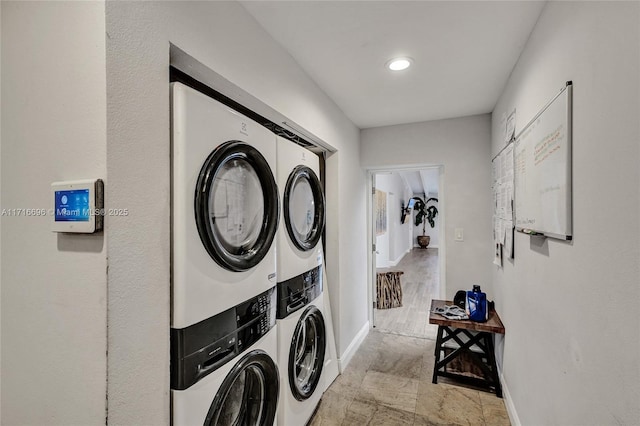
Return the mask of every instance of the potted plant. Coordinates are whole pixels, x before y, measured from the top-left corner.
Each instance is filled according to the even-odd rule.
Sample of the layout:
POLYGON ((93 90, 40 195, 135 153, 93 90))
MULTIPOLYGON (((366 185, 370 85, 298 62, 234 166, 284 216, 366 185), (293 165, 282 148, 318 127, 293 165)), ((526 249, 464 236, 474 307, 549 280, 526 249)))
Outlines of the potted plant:
POLYGON ((428 222, 433 229, 435 226, 435 218, 439 212, 435 205, 428 205, 431 201, 438 202, 438 198, 429 198, 425 200, 419 197, 413 197, 415 203, 413 209, 418 212, 415 217, 415 226, 423 225, 422 236, 417 236, 417 241, 420 247, 424 249, 427 248, 430 242, 430 236, 425 235, 426 233, 426 223, 428 222))

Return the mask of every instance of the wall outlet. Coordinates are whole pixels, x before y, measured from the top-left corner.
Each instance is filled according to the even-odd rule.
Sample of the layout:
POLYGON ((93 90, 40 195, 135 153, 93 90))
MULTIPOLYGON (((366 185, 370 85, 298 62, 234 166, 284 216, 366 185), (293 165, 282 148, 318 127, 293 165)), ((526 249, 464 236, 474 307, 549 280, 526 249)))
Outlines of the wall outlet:
POLYGON ((454 233, 454 237, 455 241, 464 241, 463 228, 455 228, 454 233))

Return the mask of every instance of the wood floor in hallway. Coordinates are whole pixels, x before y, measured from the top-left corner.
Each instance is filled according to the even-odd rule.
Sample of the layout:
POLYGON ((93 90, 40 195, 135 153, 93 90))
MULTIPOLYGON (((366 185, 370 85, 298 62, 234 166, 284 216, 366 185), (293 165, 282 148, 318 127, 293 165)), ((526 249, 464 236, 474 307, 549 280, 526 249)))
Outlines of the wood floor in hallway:
POLYGON ((404 256, 397 266, 390 268, 379 268, 376 272, 402 271, 401 282, 403 297, 403 306, 389 309, 374 309, 374 324, 377 331, 415 337, 436 339, 437 326, 428 324, 429 310, 432 298, 439 298, 440 290, 439 256, 437 247, 424 249, 414 248, 404 256))

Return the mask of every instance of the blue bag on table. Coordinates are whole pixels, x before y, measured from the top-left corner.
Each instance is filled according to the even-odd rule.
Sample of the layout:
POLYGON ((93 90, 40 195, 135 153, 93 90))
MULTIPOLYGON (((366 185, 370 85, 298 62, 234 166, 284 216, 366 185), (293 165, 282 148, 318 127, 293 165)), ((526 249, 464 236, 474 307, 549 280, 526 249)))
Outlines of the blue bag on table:
POLYGON ((486 293, 482 292, 479 285, 474 285, 472 291, 467 291, 466 304, 466 310, 470 320, 478 322, 484 322, 488 320, 488 305, 486 295, 486 293))

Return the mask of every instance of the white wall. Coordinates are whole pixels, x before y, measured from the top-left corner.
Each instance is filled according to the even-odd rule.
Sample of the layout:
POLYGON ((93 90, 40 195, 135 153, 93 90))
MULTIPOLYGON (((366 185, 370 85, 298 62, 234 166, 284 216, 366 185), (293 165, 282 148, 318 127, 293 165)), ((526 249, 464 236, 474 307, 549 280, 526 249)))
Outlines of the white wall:
POLYGON ((361 130, 361 163, 363 167, 372 168, 393 166, 444 165, 443 192, 438 203, 439 215, 445 215, 444 243, 446 254, 446 295, 451 299, 457 290, 470 288, 472 284, 478 283, 483 285, 491 280, 492 241, 490 175, 490 115, 480 115, 453 119, 367 129, 361 130), (454 242, 453 228, 464 228, 465 242, 454 242), (394 144, 389 144, 388 140, 395 140, 394 144))
POLYGON ((376 235, 376 268, 385 268, 390 266, 389 253, 389 234, 390 233, 386 232, 380 235, 376 235))
MULTIPOLYGON (((2 337, 2 217, 0 214, 0 375, 2 371, 2 342, 1 344, 2 337)), ((0 130, 0 189, 2 188, 2 131, 0 130)), ((0 52, 2 52, 2 4, 0 4, 0 52)), ((2 386, 0 383, 0 423, 2 423, 2 386)), ((0 57, 0 93, 2 93, 2 68, 1 64, 2 60, 0 57)), ((0 99, 0 129, 2 128, 2 102, 0 99)), ((2 197, 0 196, 0 208, 2 208, 2 197)), ((0 195, 3 192, 0 190, 0 195)))
MULTIPOLYGON (((1 343, 2 321, 1 309, 2 299, 2 275, 1 271, 2 269, 1 264, 2 254, 2 215, 0 215, 0 373, 1 375, 2 358, 1 343)), ((1 159, 2 147, 2 132, 0 131, 0 193, 1 195, 2 183, 2 163, 1 159)), ((1 57, 2 36, 2 6, 0 3, 0 55, 1 57)), ((0 383, 0 424, 2 421, 2 388, 0 383)), ((0 130, 2 128, 2 102, 0 101, 0 130)), ((0 66, 0 93, 2 93, 2 67, 0 66)), ((0 208, 2 207, 1 196, 0 197, 0 208)), ((0 63, 1 65, 1 58, 0 59, 0 63)))
POLYGON ((411 215, 406 215, 404 224, 401 223, 401 207, 405 207, 412 195, 411 190, 398 173, 393 173, 397 183, 396 201, 395 205, 391 207, 394 210, 389 217, 393 219, 393 237, 390 246, 391 259, 394 266, 401 261, 402 257, 410 251, 412 247, 412 228, 411 215))
MULTIPOLYGON (((1 424, 104 424, 106 412, 106 308, 106 241, 104 235, 66 235, 50 232, 52 216, 5 216, 2 221, 1 296, 1 424)), ((106 178, 106 99, 104 2, 6 2, 0 4, 2 12, 1 37, 2 98, 1 207, 5 209, 53 209, 50 183, 55 181, 90 178, 106 178)))
POLYGON ((640 4, 636 2, 548 2, 494 111, 492 151, 496 153, 501 148, 499 124, 502 113, 517 109, 516 133, 569 80, 573 80, 573 243, 547 239, 541 244, 520 233, 515 236, 515 259, 493 272, 496 305, 506 327, 502 372, 517 416, 522 424, 593 424, 640 424, 640 339, 637 310, 640 303, 639 192, 639 100, 640 4))
POLYGON ((405 223, 401 225, 401 206, 406 206, 410 196, 408 189, 399 174, 395 173, 378 173, 376 176, 376 189, 386 192, 387 198, 387 233, 377 236, 376 241, 376 250, 380 253, 376 255, 376 266, 379 268, 394 267, 411 248, 409 235, 411 231, 411 217, 407 216, 405 223))
POLYGON ((338 353, 343 353, 367 320, 366 251, 365 175, 359 165, 359 131, 294 62, 236 2, 108 2, 106 7, 108 123, 108 151, 107 160, 110 183, 107 192, 112 204, 129 208, 132 214, 109 227, 109 422, 116 424, 167 424, 169 415, 168 341, 170 288, 169 264, 170 252, 169 227, 169 42, 174 44, 216 72, 338 149, 327 160, 327 270, 338 353))

